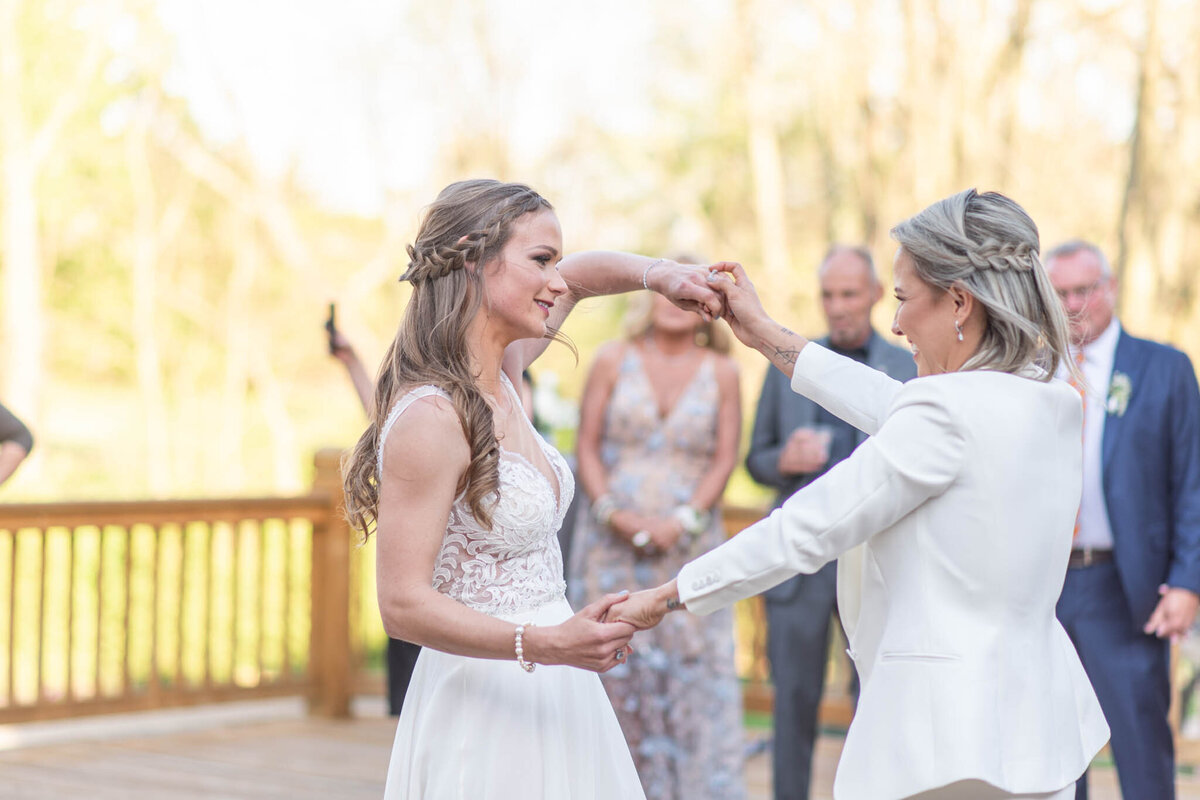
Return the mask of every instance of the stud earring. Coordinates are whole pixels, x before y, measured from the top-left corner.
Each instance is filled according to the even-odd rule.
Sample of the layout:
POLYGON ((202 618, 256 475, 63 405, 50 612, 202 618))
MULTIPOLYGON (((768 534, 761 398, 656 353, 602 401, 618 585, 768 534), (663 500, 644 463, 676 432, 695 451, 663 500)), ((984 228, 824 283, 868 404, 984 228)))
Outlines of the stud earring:
POLYGON ((960 322, 957 320, 955 320, 954 325, 955 328, 957 341, 962 342, 964 339, 963 331, 960 322))

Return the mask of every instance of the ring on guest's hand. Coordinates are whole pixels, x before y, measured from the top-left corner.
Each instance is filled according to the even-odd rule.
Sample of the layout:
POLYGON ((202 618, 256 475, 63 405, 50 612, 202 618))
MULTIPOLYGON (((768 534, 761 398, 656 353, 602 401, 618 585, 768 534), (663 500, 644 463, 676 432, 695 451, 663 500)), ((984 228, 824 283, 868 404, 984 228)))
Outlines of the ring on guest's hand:
POLYGON ((624 660, 626 655, 623 648, 617 651, 615 655, 616 660, 620 662, 624 660))

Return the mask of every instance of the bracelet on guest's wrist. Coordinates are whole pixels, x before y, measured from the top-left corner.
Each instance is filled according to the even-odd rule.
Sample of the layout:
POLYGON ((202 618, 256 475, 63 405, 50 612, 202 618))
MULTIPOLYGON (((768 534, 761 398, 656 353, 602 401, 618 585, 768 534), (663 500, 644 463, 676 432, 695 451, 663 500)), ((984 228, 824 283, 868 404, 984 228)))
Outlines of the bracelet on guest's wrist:
POLYGON ((602 526, 610 526, 612 517, 618 509, 616 502, 610 494, 606 493, 596 498, 592 505, 592 513, 595 520, 602 526))

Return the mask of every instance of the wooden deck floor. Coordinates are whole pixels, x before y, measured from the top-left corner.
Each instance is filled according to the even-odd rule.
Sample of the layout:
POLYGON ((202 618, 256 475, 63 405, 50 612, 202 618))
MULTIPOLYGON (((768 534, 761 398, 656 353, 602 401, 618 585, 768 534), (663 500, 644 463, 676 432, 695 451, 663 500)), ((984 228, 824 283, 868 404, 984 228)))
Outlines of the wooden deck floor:
MULTIPOLYGON (((287 700, 264 703, 18 726, 0 726, 0 797, 15 800, 55 800, 79 797, 103 800, 147 797, 162 800, 212 799, 261 800, 265 798, 375 800, 381 797, 395 722, 383 715, 380 703, 359 704, 353 720, 338 721, 308 718, 299 703, 287 700)), ((842 738, 824 735, 818 743, 812 800, 831 800, 833 778, 842 738)), ((762 752, 748 759, 746 774, 748 800, 770 800, 770 757, 762 752)), ((1112 768, 1093 769, 1092 800, 1120 800, 1112 768)), ((1180 777, 1179 800, 1200 800, 1200 778, 1180 777)))

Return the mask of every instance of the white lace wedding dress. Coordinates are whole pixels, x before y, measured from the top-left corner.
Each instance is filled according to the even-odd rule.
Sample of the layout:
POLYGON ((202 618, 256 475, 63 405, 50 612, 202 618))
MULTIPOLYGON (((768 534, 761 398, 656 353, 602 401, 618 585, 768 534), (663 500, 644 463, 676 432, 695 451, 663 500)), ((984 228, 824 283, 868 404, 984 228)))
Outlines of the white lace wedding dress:
MULTIPOLYGON (((538 665, 533 673, 524 672, 515 660, 474 659, 423 648, 404 701, 389 766, 385 800, 644 800, 643 792, 619 724, 596 674, 565 666, 538 665)), ((553 480, 524 455, 501 448, 499 469, 500 493, 491 530, 480 527, 462 496, 456 498, 433 573, 435 589, 478 611, 518 624, 555 625, 573 615, 564 595, 563 564, 557 533, 574 492, 574 480, 564 458, 533 432, 553 472, 553 480)), ((393 424, 414 401, 443 392, 431 385, 411 390, 394 405, 381 433, 380 450, 393 424)), ((515 391, 505 378, 510 397, 519 404, 515 391)))

